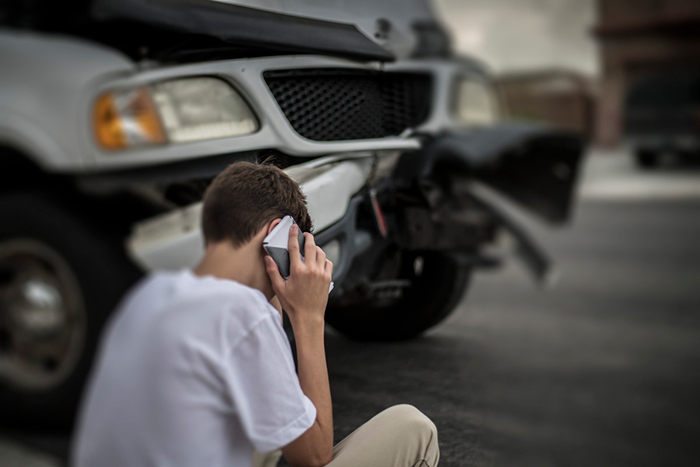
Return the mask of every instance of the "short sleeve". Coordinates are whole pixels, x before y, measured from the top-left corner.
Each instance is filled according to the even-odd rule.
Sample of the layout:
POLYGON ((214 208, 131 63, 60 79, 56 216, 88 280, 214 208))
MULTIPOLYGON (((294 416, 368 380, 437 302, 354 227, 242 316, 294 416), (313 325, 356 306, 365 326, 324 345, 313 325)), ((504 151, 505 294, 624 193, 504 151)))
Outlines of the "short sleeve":
POLYGON ((316 418, 316 409, 311 400, 303 394, 294 366, 289 342, 277 318, 271 314, 267 314, 259 321, 242 337, 235 342, 229 343, 228 356, 223 363, 228 370, 226 378, 229 392, 244 432, 256 449, 262 452, 268 452, 285 446, 300 436, 312 426, 316 418))

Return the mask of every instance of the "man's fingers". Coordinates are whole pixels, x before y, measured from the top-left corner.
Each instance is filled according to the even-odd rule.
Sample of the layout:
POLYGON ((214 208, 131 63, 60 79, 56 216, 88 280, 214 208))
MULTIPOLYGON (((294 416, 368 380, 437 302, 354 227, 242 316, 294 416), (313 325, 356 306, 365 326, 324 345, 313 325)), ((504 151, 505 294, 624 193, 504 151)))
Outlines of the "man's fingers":
POLYGON ((325 267, 326 255, 325 253, 320 247, 316 246, 316 261, 321 271, 324 271, 325 267))
POLYGON ((316 260, 317 253, 317 249, 313 235, 308 232, 304 233, 305 239, 305 261, 309 264, 313 264, 316 260))
POLYGON ((333 265, 333 264, 330 260, 326 259, 325 262, 324 272, 328 275, 332 277, 333 265))
POLYGON ((266 255, 265 260, 266 272, 270 278, 273 289, 276 293, 281 290, 283 290, 284 284, 284 279, 280 273, 277 265, 270 255, 266 255))
POLYGON ((288 248, 290 259, 290 264, 291 268, 296 268, 301 262, 301 258, 299 249, 298 232, 299 228, 297 224, 293 224, 290 229, 289 232, 288 248))

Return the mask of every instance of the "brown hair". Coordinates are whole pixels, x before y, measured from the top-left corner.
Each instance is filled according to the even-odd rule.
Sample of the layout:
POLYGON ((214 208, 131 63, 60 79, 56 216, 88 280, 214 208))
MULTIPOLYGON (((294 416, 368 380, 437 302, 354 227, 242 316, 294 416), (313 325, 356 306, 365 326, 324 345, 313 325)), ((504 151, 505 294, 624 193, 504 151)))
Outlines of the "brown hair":
POLYGON ((270 221, 289 214, 294 218, 302 231, 311 231, 312 223, 306 207, 306 200, 297 183, 278 167, 267 164, 259 165, 247 162, 237 162, 229 166, 214 179, 204 195, 204 203, 202 215, 202 227, 205 243, 228 240, 236 247, 245 244, 270 221))

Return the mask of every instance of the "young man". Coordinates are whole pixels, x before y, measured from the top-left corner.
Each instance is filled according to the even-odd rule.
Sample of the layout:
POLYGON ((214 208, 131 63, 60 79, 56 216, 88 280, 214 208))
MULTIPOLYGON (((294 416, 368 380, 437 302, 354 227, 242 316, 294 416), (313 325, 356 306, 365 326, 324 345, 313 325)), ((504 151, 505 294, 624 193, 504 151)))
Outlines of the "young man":
MULTIPOLYGON (((107 329, 81 412, 72 460, 75 467, 148 466, 234 467, 254 465, 253 451, 273 452, 279 449, 292 466, 436 466, 439 457, 436 429, 430 420, 413 407, 405 405, 389 408, 366 423, 334 448, 332 410, 324 346, 324 316, 333 266, 310 233, 311 222, 300 187, 276 166, 235 163, 215 178, 205 196, 201 223, 207 251, 197 268, 174 273, 159 272, 146 277, 125 299, 107 329), (291 229, 289 242, 291 273, 286 281, 262 247, 263 239, 286 214, 294 217, 305 236, 305 261, 301 261, 296 229, 291 229), (275 296, 289 317, 296 337, 298 376, 295 370, 289 342, 283 329, 280 311, 269 303, 275 296)), ((275 465, 276 457, 256 456, 256 464, 275 465)))

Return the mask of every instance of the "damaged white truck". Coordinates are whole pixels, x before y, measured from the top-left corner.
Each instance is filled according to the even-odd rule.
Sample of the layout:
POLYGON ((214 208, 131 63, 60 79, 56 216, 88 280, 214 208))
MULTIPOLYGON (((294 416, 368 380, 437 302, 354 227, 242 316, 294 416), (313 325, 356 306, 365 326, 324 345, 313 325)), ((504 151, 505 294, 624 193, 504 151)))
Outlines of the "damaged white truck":
POLYGON ((335 264, 334 283, 327 314, 327 323, 350 338, 362 340, 396 340, 414 337, 446 318, 464 295, 473 269, 496 265, 501 259, 484 253, 500 233, 510 233, 522 258, 538 279, 545 280, 551 267, 547 256, 528 235, 489 199, 496 192, 556 225, 568 220, 583 143, 578 137, 544 128, 502 122, 497 97, 485 68, 477 61, 453 55, 448 38, 426 0, 382 0, 335 3, 189 0, 88 0, 63 2, 14 1, 0 8, 0 412, 42 421, 71 418, 102 327, 124 290, 149 269, 191 267, 203 252, 198 222, 202 195, 210 180, 227 165, 238 160, 262 161, 271 158, 301 184, 308 200, 318 242, 335 264))

